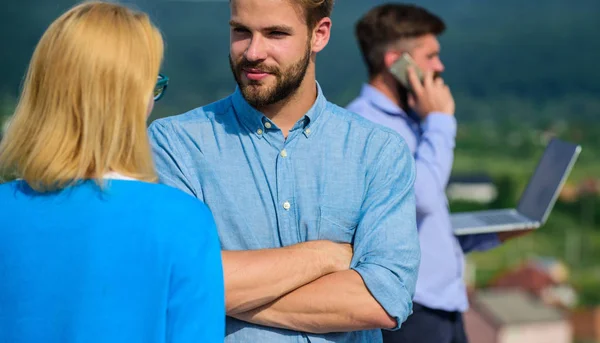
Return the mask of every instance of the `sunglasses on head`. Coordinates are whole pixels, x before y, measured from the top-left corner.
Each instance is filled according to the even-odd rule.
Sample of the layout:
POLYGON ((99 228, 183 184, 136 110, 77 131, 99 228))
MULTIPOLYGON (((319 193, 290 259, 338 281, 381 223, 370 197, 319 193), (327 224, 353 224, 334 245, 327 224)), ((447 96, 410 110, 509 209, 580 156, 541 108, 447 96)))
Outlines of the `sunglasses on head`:
POLYGON ((159 73, 156 85, 154 91, 154 101, 157 101, 162 98, 167 88, 169 82, 169 78, 165 75, 159 73))

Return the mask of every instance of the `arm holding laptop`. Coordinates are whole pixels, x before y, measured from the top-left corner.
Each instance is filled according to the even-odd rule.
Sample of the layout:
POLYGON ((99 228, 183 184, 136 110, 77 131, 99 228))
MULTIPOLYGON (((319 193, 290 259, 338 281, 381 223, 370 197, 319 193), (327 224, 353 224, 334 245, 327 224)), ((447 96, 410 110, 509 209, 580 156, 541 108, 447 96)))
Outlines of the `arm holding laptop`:
POLYGON ((527 229, 525 230, 509 231, 505 232, 501 232, 497 233, 498 239, 503 243, 509 240, 523 236, 533 231, 532 229, 527 229))

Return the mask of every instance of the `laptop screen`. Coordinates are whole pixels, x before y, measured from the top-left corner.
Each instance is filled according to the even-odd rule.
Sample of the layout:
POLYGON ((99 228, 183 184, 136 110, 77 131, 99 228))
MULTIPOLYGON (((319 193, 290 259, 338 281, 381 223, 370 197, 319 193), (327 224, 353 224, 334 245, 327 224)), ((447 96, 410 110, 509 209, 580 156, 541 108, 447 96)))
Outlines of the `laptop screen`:
POLYGON ((567 177, 569 173, 573 163, 579 152, 579 146, 574 144, 562 141, 557 139, 552 139, 548 145, 543 155, 520 200, 517 210, 524 215, 534 220, 543 221, 547 210, 553 206, 564 181, 567 177))

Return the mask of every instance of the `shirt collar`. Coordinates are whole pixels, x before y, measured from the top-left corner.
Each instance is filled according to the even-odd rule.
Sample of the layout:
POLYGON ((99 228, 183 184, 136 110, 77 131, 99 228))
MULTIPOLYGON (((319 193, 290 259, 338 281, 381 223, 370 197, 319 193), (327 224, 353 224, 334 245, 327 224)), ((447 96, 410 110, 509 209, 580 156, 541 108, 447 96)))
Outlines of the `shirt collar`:
POLYGON ((136 179, 117 172, 111 171, 112 172, 105 173, 103 176, 104 179, 110 179, 123 180, 127 180, 131 181, 136 180, 136 179))
POLYGON ((363 84, 360 94, 360 97, 367 100, 375 107, 389 115, 396 116, 407 116, 407 113, 401 108, 386 96, 379 90, 373 86, 369 84, 363 84))
MULTIPOLYGON (((233 106, 239 118, 247 128, 249 130, 259 137, 262 137, 267 126, 271 127, 275 127, 275 124, 262 113, 250 105, 244 98, 238 85, 235 90, 232 96, 232 100, 233 106), (266 122, 270 123, 265 126, 266 122)), ((296 124, 292 130, 299 128, 304 129, 305 137, 309 135, 312 130, 306 130, 314 124, 325 109, 327 105, 327 101, 318 82, 316 82, 317 92, 317 97, 313 105, 309 110, 296 124)))

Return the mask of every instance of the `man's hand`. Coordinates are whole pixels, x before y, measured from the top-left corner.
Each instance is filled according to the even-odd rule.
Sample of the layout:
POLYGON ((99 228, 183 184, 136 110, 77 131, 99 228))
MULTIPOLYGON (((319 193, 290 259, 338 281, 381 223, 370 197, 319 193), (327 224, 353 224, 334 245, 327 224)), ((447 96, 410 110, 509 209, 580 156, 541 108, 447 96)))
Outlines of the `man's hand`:
POLYGON ((397 326, 396 319, 390 316, 374 298, 367 288, 359 273, 353 270, 347 270, 340 272, 329 274, 309 284, 299 288, 287 294, 271 303, 247 312, 233 314, 232 317, 248 322, 260 325, 310 333, 322 334, 334 332, 345 332, 362 330, 385 329, 390 329, 397 326))
POLYGON ((327 260, 326 264, 329 263, 331 272, 337 272, 347 270, 349 270, 352 257, 353 257, 353 248, 350 244, 340 243, 336 243, 329 241, 320 241, 324 249, 325 254, 324 255, 327 260))
POLYGON ((534 230, 530 229, 513 231, 498 232, 498 239, 503 243, 509 240, 526 235, 532 232, 534 230))
POLYGON ((455 102, 448 86, 444 84, 443 78, 439 77, 433 80, 433 72, 429 70, 425 72, 423 85, 419 80, 414 70, 410 66, 408 69, 408 76, 411 83, 414 94, 409 94, 409 106, 418 113, 421 118, 426 118, 430 113, 435 112, 450 115, 454 115, 455 109, 455 102))

